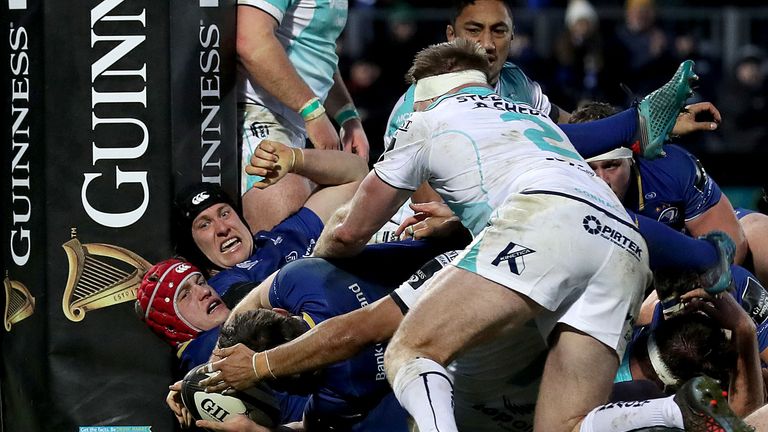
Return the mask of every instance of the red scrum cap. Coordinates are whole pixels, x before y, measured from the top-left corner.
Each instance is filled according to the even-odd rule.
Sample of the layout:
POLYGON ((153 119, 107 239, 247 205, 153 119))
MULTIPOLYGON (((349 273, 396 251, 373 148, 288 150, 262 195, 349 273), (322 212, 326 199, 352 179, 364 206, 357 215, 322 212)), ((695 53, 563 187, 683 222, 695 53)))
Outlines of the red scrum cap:
POLYGON ((136 310, 140 316, 155 333, 168 343, 175 347, 196 337, 201 331, 185 320, 178 311, 176 304, 178 289, 186 280, 195 275, 201 275, 200 270, 190 263, 176 259, 169 259, 156 264, 147 271, 137 291, 136 310))

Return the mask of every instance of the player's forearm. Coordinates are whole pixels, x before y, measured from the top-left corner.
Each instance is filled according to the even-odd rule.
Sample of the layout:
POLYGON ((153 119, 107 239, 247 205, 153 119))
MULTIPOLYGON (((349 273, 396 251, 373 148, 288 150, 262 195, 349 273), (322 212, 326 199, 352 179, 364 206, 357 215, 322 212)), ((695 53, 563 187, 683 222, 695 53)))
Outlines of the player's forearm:
POLYGON ((368 167, 365 161, 353 154, 335 150, 328 150, 307 149, 303 150, 304 161, 294 172, 307 178, 320 185, 328 186, 345 184, 359 181, 363 179, 368 172, 368 167))
POLYGON ((353 101, 340 74, 337 68, 333 76, 334 82, 329 92, 326 100, 324 104, 326 111, 330 116, 335 118, 342 108, 344 108, 349 105, 354 106, 353 101))
MULTIPOLYGON (((298 112, 306 102, 315 96, 310 88, 299 75, 290 61, 287 54, 274 33, 274 28, 261 21, 257 20, 246 21, 248 27, 241 29, 244 25, 242 20, 238 21, 237 49, 240 59, 252 79, 261 87, 291 109, 298 112)), ((240 7, 238 14, 244 9, 240 7)), ((254 13, 265 14, 259 11, 254 13)), ((253 11, 248 11, 253 15, 253 11)))
POLYGON ((273 373, 280 377, 323 368, 333 363, 350 358, 358 353, 369 343, 357 337, 356 332, 359 328, 359 324, 352 324, 344 315, 324 321, 308 332, 289 342, 269 350, 268 354, 273 373))
POLYGON ((268 296, 269 288, 277 273, 276 271, 254 288, 230 311, 230 315, 225 322, 224 325, 230 324, 236 315, 251 310, 255 310, 261 308, 267 308, 271 307, 268 296))
POLYGON ((763 405, 764 401, 764 390, 760 360, 754 324, 750 320, 733 332, 734 343, 737 350, 737 356, 736 367, 731 380, 729 403, 736 414, 743 417, 749 414, 763 405))
POLYGON ((339 225, 332 225, 329 223, 323 231, 313 252, 313 256, 326 258, 343 257, 353 256, 360 252, 365 246, 370 236, 365 237, 361 236, 353 238, 345 236, 340 232, 339 225))

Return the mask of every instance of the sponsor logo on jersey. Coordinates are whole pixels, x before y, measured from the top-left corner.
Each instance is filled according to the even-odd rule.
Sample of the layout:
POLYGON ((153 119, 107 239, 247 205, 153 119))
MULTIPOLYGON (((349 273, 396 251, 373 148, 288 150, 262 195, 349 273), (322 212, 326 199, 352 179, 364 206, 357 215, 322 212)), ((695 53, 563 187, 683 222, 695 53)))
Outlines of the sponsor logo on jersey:
POLYGON ((492 262, 493 266, 498 266, 503 262, 507 262, 509 268, 512 273, 519 275, 525 270, 525 265, 524 256, 535 253, 535 251, 524 246, 511 242, 510 241, 506 248, 500 252, 492 262))
POLYGON ((237 268, 241 268, 247 270, 249 270, 255 266, 259 261, 260 260, 246 260, 246 261, 239 263, 235 265, 237 268))
POLYGON ((299 258, 298 253, 297 251, 292 251, 287 255, 285 257, 285 262, 288 263, 293 261, 299 258))
POLYGON ((747 311, 758 326, 764 323, 768 320, 768 293, 758 281, 751 277, 747 277, 746 285, 742 295, 742 308, 747 311))
POLYGON ((658 221, 665 224, 671 224, 678 220, 679 213, 679 209, 676 207, 670 207, 661 211, 658 217, 658 221))
POLYGON ((588 215, 583 218, 583 227, 588 234, 597 235, 613 243, 629 253, 639 261, 642 256, 642 250, 638 244, 631 239, 615 229, 603 222, 597 217, 593 215, 588 215))

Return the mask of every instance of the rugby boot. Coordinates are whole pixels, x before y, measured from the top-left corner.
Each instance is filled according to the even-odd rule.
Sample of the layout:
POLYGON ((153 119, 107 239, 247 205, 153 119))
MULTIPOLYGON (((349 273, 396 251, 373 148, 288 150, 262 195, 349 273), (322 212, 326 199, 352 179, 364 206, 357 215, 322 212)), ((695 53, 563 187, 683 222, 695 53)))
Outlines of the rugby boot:
POLYGON ((714 267, 704 273, 701 277, 702 285, 707 293, 714 295, 723 292, 731 286, 732 280, 731 267, 735 254, 735 244, 731 238, 725 233, 721 231, 713 231, 698 238, 712 243, 716 247, 719 257, 718 264, 714 267))
POLYGON ((678 390, 674 397, 675 402, 681 410, 684 422, 684 430, 688 432, 754 432, 754 428, 747 425, 732 411, 727 401, 727 392, 723 391, 717 381, 707 376, 699 376, 688 381, 678 390))
POLYGON ((654 159, 665 155, 662 147, 672 129, 685 102, 693 93, 691 86, 698 79, 693 70, 694 62, 686 59, 678 68, 671 80, 642 99, 637 106, 639 118, 639 139, 631 146, 634 152, 647 159, 654 159))

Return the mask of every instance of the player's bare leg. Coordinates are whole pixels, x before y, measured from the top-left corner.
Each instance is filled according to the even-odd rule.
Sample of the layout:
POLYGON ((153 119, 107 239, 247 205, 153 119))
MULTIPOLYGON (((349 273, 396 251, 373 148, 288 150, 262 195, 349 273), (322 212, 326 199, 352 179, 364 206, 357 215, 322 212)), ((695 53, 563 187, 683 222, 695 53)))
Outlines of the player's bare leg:
POLYGON ((390 343, 385 355, 385 365, 388 377, 399 400, 414 418, 421 432, 436 430, 443 432, 456 430, 452 406, 452 385, 444 368, 457 353, 475 344, 488 340, 503 331, 518 327, 534 317, 542 308, 529 299, 503 286, 460 268, 448 267, 436 276, 427 293, 406 316, 390 343))

